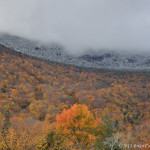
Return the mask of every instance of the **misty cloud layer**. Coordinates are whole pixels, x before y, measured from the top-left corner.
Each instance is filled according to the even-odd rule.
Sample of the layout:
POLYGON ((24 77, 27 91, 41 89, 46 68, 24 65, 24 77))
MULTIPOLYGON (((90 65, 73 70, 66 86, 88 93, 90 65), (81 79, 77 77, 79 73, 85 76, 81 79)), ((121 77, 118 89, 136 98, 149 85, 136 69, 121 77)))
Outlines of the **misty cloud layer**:
POLYGON ((91 48, 98 49, 121 50, 128 51, 132 50, 137 51, 150 51, 150 0, 0 0, 0 32, 4 32, 22 36, 27 38, 39 40, 45 42, 56 42, 61 44, 65 46, 67 50, 74 53, 78 53, 86 49, 91 48))

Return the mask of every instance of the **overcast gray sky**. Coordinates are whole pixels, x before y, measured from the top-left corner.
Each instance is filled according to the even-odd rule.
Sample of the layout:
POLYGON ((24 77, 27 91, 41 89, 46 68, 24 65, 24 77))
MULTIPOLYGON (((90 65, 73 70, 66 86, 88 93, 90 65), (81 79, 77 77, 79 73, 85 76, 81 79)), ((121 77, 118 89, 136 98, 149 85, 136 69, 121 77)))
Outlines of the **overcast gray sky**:
POLYGON ((0 0, 0 32, 5 32, 29 38, 47 42, 57 42, 63 44, 69 51, 77 53, 87 48, 119 50, 150 51, 150 0, 0 0))

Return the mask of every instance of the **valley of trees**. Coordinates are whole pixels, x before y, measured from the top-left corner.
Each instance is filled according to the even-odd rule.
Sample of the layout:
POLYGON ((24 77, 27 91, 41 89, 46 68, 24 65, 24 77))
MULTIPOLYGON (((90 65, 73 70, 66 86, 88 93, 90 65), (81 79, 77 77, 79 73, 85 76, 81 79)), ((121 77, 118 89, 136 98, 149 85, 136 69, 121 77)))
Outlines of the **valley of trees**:
POLYGON ((150 73, 146 72, 123 72, 95 69, 74 67, 46 61, 31 57, 0 46, 0 149, 5 150, 32 150, 36 149, 49 150, 109 150, 113 149, 116 150, 127 149, 119 146, 121 144, 150 144, 150 73))

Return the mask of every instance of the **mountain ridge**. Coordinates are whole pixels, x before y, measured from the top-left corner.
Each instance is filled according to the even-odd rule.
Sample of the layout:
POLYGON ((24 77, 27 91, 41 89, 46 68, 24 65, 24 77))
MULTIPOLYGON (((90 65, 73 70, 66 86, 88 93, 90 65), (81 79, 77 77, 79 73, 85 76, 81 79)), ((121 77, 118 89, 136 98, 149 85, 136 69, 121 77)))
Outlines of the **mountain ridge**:
POLYGON ((0 44, 17 51, 22 53, 36 57, 55 62, 67 64, 82 67, 91 67, 103 69, 130 70, 150 70, 150 54, 126 54, 119 52, 121 53, 114 51, 96 51, 90 50, 86 52, 79 56, 72 55, 67 53, 62 46, 53 43, 49 44, 44 44, 38 41, 34 41, 19 37, 6 34, 1 34, 0 37, 0 44))

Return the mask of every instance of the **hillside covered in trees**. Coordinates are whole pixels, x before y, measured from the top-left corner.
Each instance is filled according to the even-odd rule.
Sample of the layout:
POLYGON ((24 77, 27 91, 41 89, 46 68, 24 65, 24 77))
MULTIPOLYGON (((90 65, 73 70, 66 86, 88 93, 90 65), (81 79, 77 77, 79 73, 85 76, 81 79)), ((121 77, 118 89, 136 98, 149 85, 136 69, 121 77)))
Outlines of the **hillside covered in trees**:
POLYGON ((150 144, 150 73, 134 72, 119 72, 104 70, 86 68, 82 68, 64 65, 46 61, 28 56, 6 48, 2 46, 0 48, 0 149, 6 150, 10 149, 15 150, 32 149, 41 149, 45 150, 52 149, 56 150, 60 149, 64 150, 71 149, 111 149, 111 145, 115 149, 123 149, 118 144, 150 144), (111 141, 115 141, 113 146, 111 141))

